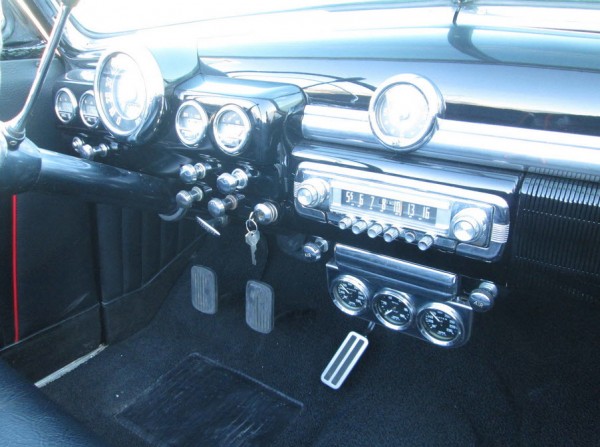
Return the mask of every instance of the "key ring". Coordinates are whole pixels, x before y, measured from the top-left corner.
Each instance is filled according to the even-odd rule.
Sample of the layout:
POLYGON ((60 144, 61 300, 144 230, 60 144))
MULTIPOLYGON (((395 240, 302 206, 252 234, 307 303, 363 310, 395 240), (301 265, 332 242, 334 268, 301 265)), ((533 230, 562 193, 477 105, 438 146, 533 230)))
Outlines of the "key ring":
POLYGON ((245 224, 246 228, 246 229, 248 232, 257 231, 258 229, 258 225, 253 218, 254 216, 254 211, 250 213, 250 215, 245 224), (251 229, 251 227, 252 226, 255 228, 251 229))

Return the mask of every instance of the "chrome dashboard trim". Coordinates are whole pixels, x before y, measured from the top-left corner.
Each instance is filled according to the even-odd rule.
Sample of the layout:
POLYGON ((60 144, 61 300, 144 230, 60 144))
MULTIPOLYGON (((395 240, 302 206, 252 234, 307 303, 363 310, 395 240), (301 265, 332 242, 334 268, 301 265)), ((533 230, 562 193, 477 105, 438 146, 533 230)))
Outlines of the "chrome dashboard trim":
MULTIPOLYGON (((437 122, 439 127, 429 143, 418 150, 418 154, 426 157, 522 171, 530 168, 571 172, 594 175, 600 174, 600 137, 475 123, 462 122, 438 118, 437 122)), ((316 105, 306 105, 302 125, 303 134, 306 139, 329 143, 390 151, 379 142, 371 130, 367 111, 356 110, 316 105)))

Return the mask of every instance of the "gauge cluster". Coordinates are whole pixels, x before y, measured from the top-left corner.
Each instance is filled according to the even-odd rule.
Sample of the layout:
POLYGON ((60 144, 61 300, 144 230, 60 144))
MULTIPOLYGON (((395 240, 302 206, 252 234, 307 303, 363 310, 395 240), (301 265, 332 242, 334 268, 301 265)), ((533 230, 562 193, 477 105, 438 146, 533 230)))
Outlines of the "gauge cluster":
POLYGON ((379 324, 391 330, 416 337, 441 347, 458 347, 467 342, 470 336, 473 312, 468 298, 461 293, 458 275, 368 252, 344 245, 338 244, 335 249, 334 259, 327 264, 329 288, 333 302, 345 314, 379 324))

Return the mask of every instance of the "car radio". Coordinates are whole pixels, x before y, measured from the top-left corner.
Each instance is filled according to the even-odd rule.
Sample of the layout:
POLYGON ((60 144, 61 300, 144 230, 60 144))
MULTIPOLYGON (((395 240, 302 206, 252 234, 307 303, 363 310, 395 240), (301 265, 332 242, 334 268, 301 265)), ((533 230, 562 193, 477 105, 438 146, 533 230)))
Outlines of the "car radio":
POLYGON ((508 239, 509 227, 509 207, 506 201, 497 195, 407 178, 303 161, 299 166, 294 185, 295 208, 301 216, 335 225, 344 230, 349 230, 358 235, 363 233, 371 238, 382 237, 387 242, 401 240, 416 244, 421 251, 434 248, 472 258, 488 261, 497 260, 501 255, 508 239))

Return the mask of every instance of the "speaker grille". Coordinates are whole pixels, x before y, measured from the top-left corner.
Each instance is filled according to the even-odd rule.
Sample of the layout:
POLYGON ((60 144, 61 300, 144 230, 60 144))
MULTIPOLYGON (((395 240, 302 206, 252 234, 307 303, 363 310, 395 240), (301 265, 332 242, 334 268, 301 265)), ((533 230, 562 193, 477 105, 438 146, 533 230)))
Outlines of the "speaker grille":
POLYGON ((596 302, 600 301, 600 188, 598 184, 581 180, 552 178, 534 175, 526 176, 521 189, 515 227, 512 254, 512 279, 518 287, 533 289, 545 294, 549 293, 596 302))

